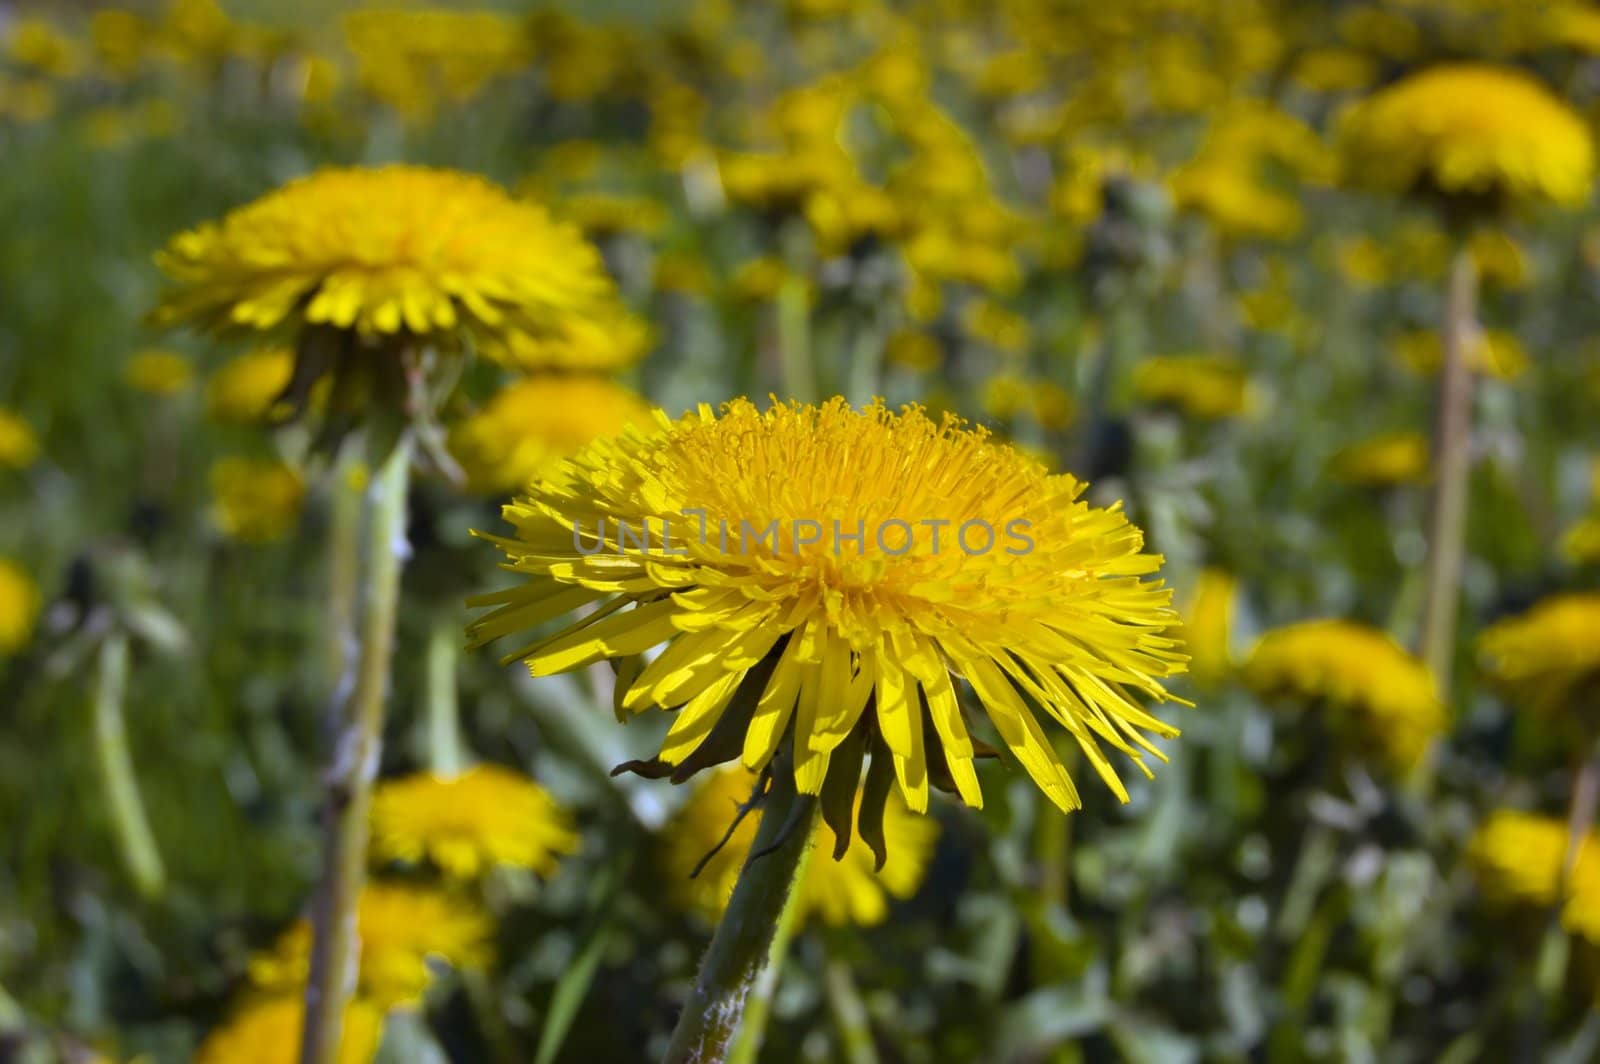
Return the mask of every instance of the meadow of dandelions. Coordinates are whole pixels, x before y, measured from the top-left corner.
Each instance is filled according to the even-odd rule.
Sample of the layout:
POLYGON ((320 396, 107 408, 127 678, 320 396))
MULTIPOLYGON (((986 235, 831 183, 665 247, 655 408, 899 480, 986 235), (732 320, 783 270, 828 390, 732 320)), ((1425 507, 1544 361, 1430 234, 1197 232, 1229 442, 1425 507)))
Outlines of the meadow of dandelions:
POLYGON ((1600 171, 1600 5, 1578 0, 1132 0, 1119 4, 911 0, 459 5, 132 0, 123 4, 0 4, 0 824, 0 1060, 230 1064, 588 1061, 1588 1061, 1600 1056, 1600 171))

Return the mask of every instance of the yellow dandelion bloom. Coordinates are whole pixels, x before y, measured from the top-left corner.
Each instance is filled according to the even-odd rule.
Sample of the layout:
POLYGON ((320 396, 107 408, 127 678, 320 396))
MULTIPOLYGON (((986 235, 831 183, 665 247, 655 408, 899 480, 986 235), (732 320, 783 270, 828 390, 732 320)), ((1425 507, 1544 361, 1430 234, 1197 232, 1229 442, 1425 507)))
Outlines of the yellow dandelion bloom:
POLYGON ((123 378, 126 384, 136 390, 154 396, 173 396, 186 391, 192 382, 194 370, 191 361, 183 355, 168 351, 151 349, 139 352, 130 357, 123 367, 123 378))
POLYGON ((1354 622, 1332 619, 1303 622, 1271 631, 1260 639, 1242 668, 1242 679, 1263 699, 1322 706, 1331 711, 1333 727, 1349 727, 1364 743, 1384 752, 1400 768, 1414 764, 1433 738, 1443 733, 1449 723, 1435 683, 1426 666, 1382 631, 1354 622))
POLYGON ((265 424, 271 420, 292 379, 295 353, 286 348, 269 348, 255 351, 236 357, 219 368, 211 375, 206 388, 206 410, 213 420, 223 424, 250 426, 265 424))
POLYGON ((1313 92, 1332 93, 1360 90, 1368 87, 1377 79, 1379 65, 1373 58, 1357 50, 1335 46, 1309 49, 1298 57, 1289 75, 1295 83, 1313 92))
POLYGON ((1562 539, 1562 552, 1567 559, 1577 565, 1600 565, 1600 515, 1590 515, 1581 519, 1568 528, 1562 539))
POLYGON ((284 538, 296 528, 303 505, 305 490, 303 480, 294 469, 276 460, 225 456, 213 462, 210 474, 213 519, 219 530, 232 539, 251 544, 265 544, 284 538))
POLYGON ((455 879, 473 880, 496 866, 527 868, 543 875, 554 874, 559 856, 577 851, 579 839, 568 813, 540 786, 515 771, 484 763, 451 778, 424 773, 380 783, 374 794, 371 815, 371 853, 378 861, 422 862, 424 858, 455 879))
POLYGON ((914 329, 901 329, 891 335, 885 343, 884 357, 889 364, 921 373, 932 372, 942 365, 945 357, 944 349, 938 338, 925 331, 914 329))
POLYGON ((266 330, 325 324, 372 339, 402 335, 446 342, 463 334, 481 346, 515 337, 545 338, 570 318, 609 308, 613 293, 596 250, 571 226, 555 222, 537 205, 516 201, 492 182, 466 173, 412 166, 326 169, 294 181, 222 218, 176 236, 156 259, 175 284, 155 315, 164 325, 188 321, 213 329, 266 330))
POLYGON ((469 490, 484 493, 506 493, 558 472, 564 460, 597 438, 617 434, 630 425, 650 425, 652 407, 632 391, 605 378, 584 376, 539 376, 517 381, 507 386, 488 401, 482 410, 458 423, 450 433, 450 451, 467 473, 469 490))
POLYGON ((591 192, 569 196, 561 202, 559 212, 561 216, 572 221, 592 236, 608 236, 623 233, 635 233, 648 236, 658 232, 666 221, 667 213, 662 204, 648 197, 591 192))
MULTIPOLYGON (((492 926, 488 917, 472 905, 434 888, 370 882, 363 890, 357 905, 357 933, 360 951, 356 996, 384 1009, 419 1006, 432 980, 431 962, 441 962, 457 969, 479 967, 489 962, 492 926)), ((263 991, 285 992, 304 985, 308 972, 312 933, 310 922, 302 919, 280 936, 273 948, 250 959, 250 980, 263 991)))
POLYGON ((1594 685, 1600 674, 1600 593, 1564 593, 1544 598, 1525 613, 1495 623, 1481 634, 1478 651, 1484 668, 1493 680, 1517 694, 1539 712, 1576 711, 1589 709, 1594 685))
POLYGON ((39 441, 30 424, 13 411, 0 406, 0 466, 18 470, 27 468, 37 459, 40 449, 39 441))
MULTIPOLYGON (((249 997, 200 1044, 192 1064, 294 1064, 298 1061, 304 1017, 304 989, 288 989, 283 992, 249 997)), ((383 1013, 370 1002, 356 998, 347 1006, 343 1019, 340 1045, 335 1059, 338 1064, 369 1064, 376 1056, 382 1034, 383 1013)))
MULTIPOLYGON (((881 923, 888 917, 891 899, 910 899, 921 886, 940 829, 935 819, 914 815, 897 796, 886 805, 883 827, 888 859, 875 871, 875 856, 860 836, 851 836, 842 855, 835 856, 839 839, 827 822, 820 823, 812 842, 813 852, 804 879, 798 884, 800 918, 816 917, 829 926, 869 926, 881 923)), ((684 908, 717 922, 726 908, 741 869, 755 839, 759 815, 746 815, 695 877, 690 878, 697 865, 723 839, 739 805, 750 798, 758 777, 737 768, 714 773, 700 785, 666 829, 663 857, 675 900, 684 908)))
POLYGON ((1288 241, 1299 233, 1304 223, 1303 211, 1295 198, 1268 186, 1245 165, 1231 158, 1205 156, 1179 168, 1168 182, 1173 201, 1180 208, 1203 216, 1225 235, 1245 239, 1288 241))
POLYGON ((1471 254, 1480 276, 1486 284, 1493 284, 1508 289, 1521 289, 1529 283, 1530 267, 1527 254, 1516 240, 1502 230, 1494 229, 1480 229, 1472 235, 1469 246, 1471 254))
POLYGON ((1588 129, 1581 117, 1534 79, 1516 70, 1477 64, 1447 64, 1416 73, 1358 103, 1345 117, 1341 129, 1348 175, 1358 183, 1398 193, 1423 192, 1490 203, 1530 201, 1574 205, 1587 201, 1593 181, 1594 149, 1588 129))
POLYGON ((1367 286, 1377 286, 1387 282, 1391 275, 1390 257, 1385 245, 1372 236, 1366 234, 1341 240, 1335 251, 1335 262, 1341 274, 1353 282, 1367 286))
MULTIPOLYGON (((1467 856, 1486 896, 1498 906, 1525 906, 1546 911, 1560 902, 1561 879, 1569 843, 1569 828, 1564 820, 1502 808, 1491 813, 1470 841, 1467 856)), ((1562 926, 1593 943, 1600 944, 1600 841, 1592 832, 1580 842, 1562 910, 1562 926)))
POLYGON ((1190 672, 1202 687, 1215 687, 1230 674, 1233 668, 1232 633, 1234 608, 1237 595, 1237 578, 1231 573, 1217 567, 1207 567, 1201 571, 1188 597, 1183 613, 1186 647, 1190 656, 1190 672))
POLYGON ((1006 354, 1020 354, 1026 350, 1032 339, 1032 330, 1026 317, 990 299, 975 299, 967 304, 962 315, 962 328, 967 335, 983 342, 1006 354))
POLYGON ((491 357, 510 368, 529 373, 546 371, 590 373, 616 371, 637 362, 649 349, 653 336, 649 326, 641 319, 618 306, 613 306, 601 312, 585 316, 568 318, 544 336, 518 332, 487 341, 482 349, 491 357))
POLYGON ((1142 403, 1175 408, 1192 417, 1203 420, 1217 420, 1247 414, 1257 405, 1258 398, 1245 367, 1235 358, 1218 355, 1188 355, 1146 358, 1134 370, 1133 385, 1135 396, 1142 403))
POLYGON ((1099 509, 1080 501, 1085 485, 1069 475, 1056 475, 949 415, 937 424, 916 407, 777 404, 764 411, 742 398, 715 413, 707 405, 652 434, 635 431, 590 446, 569 463, 561 480, 541 483, 503 511, 516 535, 495 540, 526 583, 475 600, 500 607, 472 625, 480 644, 592 606, 580 619, 512 654, 542 676, 667 645, 621 692, 618 712, 669 709, 676 715, 656 763, 682 776, 738 755, 752 772, 766 767, 790 730, 798 790, 819 794, 836 752, 839 773, 858 773, 864 746, 878 748, 878 765, 892 764, 905 800, 917 813, 927 810, 929 780, 949 780, 968 805, 980 805, 974 743, 952 676, 968 681, 999 735, 1046 794, 1064 810, 1080 807, 1079 793, 1029 701, 1071 733, 1106 784, 1124 801, 1128 796, 1100 743, 1110 744, 1148 773, 1143 755, 1162 756, 1143 733, 1174 737, 1176 729, 1145 712, 1133 694, 1169 698, 1159 681, 1184 667, 1167 590, 1151 579, 1161 559, 1141 553, 1142 535, 1117 508, 1099 509))
POLYGON ((1425 482, 1429 473, 1430 446, 1426 436, 1416 431, 1398 430, 1379 434, 1341 449, 1331 459, 1329 469, 1334 478, 1348 484, 1370 487, 1386 487, 1425 482))
MULTIPOLYGON (((1472 370, 1500 380, 1514 380, 1529 369, 1530 358, 1515 335, 1505 330, 1491 329, 1480 331, 1468 352, 1467 363, 1472 370)), ((1393 341, 1393 348, 1397 356, 1408 369, 1420 375, 1429 375, 1438 372, 1443 360, 1442 342, 1437 332, 1430 330, 1412 330, 1397 335, 1393 341)))
POLYGON ((40 592, 32 576, 16 562, 0 556, 0 655, 14 654, 26 646, 31 639, 41 604, 40 592))

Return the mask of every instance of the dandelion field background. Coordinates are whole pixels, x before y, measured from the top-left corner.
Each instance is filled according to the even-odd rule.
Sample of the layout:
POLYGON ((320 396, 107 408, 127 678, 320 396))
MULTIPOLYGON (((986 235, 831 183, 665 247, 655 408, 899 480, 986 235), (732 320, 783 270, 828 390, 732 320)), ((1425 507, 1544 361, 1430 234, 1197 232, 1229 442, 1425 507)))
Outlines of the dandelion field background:
POLYGON ((984 713, 971 669, 951 668, 980 755, 981 810, 935 793, 924 817, 890 795, 883 870, 859 835, 838 863, 822 845, 805 869, 782 973, 757 990, 729 1059, 886 1061, 1600 1060, 1600 846, 1592 844, 1600 690, 1600 241, 1590 136, 1600 101, 1600 6, 1574 2, 1067 0, 700 0, 656 8, 172 3, 0 5, 0 959, 0 1061, 297 1061, 336 719, 354 658, 340 627, 372 601, 347 568, 398 438, 414 448, 354 997, 337 1060, 492 1062, 661 1059, 756 828, 752 816, 712 855, 756 777, 733 766, 680 784, 612 770, 670 745, 670 713, 612 711, 645 664, 635 652, 538 677, 516 662, 523 633, 467 650, 468 599, 509 588, 501 507, 590 443, 731 400, 911 404, 987 427, 998 444, 1087 481, 1089 503, 1123 508, 1172 589, 1189 668, 1166 679, 1149 779, 1113 751, 1123 803, 1066 726, 1045 728, 1084 808, 1062 814, 984 713), (420 288, 366 296, 400 306, 393 327, 316 317, 309 288, 264 329, 214 327, 187 299, 211 238, 179 237, 308 175, 401 164, 482 175, 494 189, 397 171, 271 221, 305 256, 374 254, 358 219, 387 212, 402 234, 439 231, 438 260, 479 254, 549 303, 569 275, 583 310, 512 336, 452 285, 450 334, 425 413, 311 366, 313 337, 423 334, 420 288), (1454 379, 1470 429, 1435 430, 1454 379), (1459 463, 1466 469, 1461 520, 1437 519, 1459 463), (1465 545, 1458 573, 1437 560, 1455 534, 1465 545))

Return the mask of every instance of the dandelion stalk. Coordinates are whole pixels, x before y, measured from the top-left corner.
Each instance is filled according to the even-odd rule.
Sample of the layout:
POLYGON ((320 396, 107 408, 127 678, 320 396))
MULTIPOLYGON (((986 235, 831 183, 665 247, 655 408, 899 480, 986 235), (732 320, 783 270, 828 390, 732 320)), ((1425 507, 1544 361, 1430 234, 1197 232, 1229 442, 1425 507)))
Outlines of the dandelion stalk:
POLYGON ((1437 679, 1442 699, 1449 697, 1464 553, 1470 462, 1473 379, 1468 359, 1475 332, 1477 273, 1470 250, 1463 241, 1458 247, 1450 271, 1442 341, 1443 351, 1433 442, 1433 487, 1428 544, 1427 588, 1420 644, 1422 655, 1437 679))
POLYGON ((666 1064, 709 1064, 737 1059, 731 1053, 740 1025, 748 1020, 747 1009, 770 968, 774 982, 788 938, 782 925, 793 922, 794 887, 803 873, 818 819, 819 804, 816 797, 798 794, 790 765, 776 763, 757 834, 672 1037, 665 1058, 666 1064))
MULTIPOLYGON (((749 996, 728 1057, 729 1064, 754 1064, 758 1059, 782 969, 799 922, 799 890, 791 890, 779 919, 772 943, 767 951, 767 962, 749 996)), ((797 883, 803 879, 810 862, 812 848, 808 846, 799 861, 792 880, 797 883)), ((759 848, 753 847, 751 852, 759 852, 759 848)))
POLYGON ((333 694, 331 704, 341 705, 348 693, 358 652, 354 629, 360 578, 362 495, 360 469, 353 460, 340 463, 334 474, 328 542, 328 603, 326 639, 326 681, 333 694))
POLYGON ((824 975, 827 1000, 833 1015, 841 1044, 842 1058, 850 1064, 878 1064, 878 1056, 872 1034, 869 1016, 856 986, 848 963, 840 957, 832 957, 827 962, 824 975))
POLYGON ((165 885, 165 869, 140 794, 128 746, 124 715, 124 700, 130 656, 127 634, 115 629, 106 636, 99 649, 93 703, 94 745, 114 834, 129 876, 139 894, 146 898, 158 897, 165 885))
POLYGON ((372 786, 378 765, 397 614, 400 574, 406 548, 404 541, 411 444, 409 432, 396 443, 373 482, 367 500, 367 539, 364 599, 361 606, 359 663, 349 698, 340 706, 333 731, 333 761, 326 778, 323 879, 313 909, 313 938, 301 1054, 301 1064, 329 1064, 337 1058, 345 1007, 354 989, 357 971, 356 909, 365 874, 368 817, 372 786))
POLYGON ((806 278, 797 274, 792 274, 784 279, 777 293, 775 309, 779 356, 787 398, 803 402, 815 401, 816 396, 816 371, 811 348, 810 325, 810 297, 806 278))
POLYGON ((426 658, 427 737, 429 762, 435 775, 456 776, 463 770, 456 669, 460 651, 460 625, 454 616, 446 614, 436 619, 430 632, 426 658))

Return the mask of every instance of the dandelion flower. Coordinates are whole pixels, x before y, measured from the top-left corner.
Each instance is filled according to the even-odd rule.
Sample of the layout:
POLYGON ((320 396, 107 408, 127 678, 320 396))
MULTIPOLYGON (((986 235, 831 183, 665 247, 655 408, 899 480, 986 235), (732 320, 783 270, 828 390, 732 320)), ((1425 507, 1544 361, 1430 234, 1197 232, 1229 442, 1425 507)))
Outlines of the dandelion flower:
POLYGON ((214 461, 209 479, 213 496, 212 515, 217 527, 230 538, 249 544, 265 544, 284 538, 296 527, 304 502, 304 482, 294 469, 277 460, 225 457, 214 461))
MULTIPOLYGON (((294 1064, 299 1058, 304 1015, 304 990, 287 990, 283 992, 250 997, 202 1042, 193 1059, 193 1064, 294 1064)), ((347 1006, 343 1019, 341 1041, 336 1059, 337 1064, 367 1064, 375 1058, 382 1035, 383 1012, 369 1002, 357 998, 347 1006)))
POLYGON ((159 350, 145 350, 130 357, 123 367, 123 379, 133 389, 150 395, 164 397, 180 394, 187 390, 193 379, 193 365, 187 358, 174 352, 159 350))
POLYGON ((595 439, 617 434, 630 425, 650 425, 651 406, 635 393, 605 378, 582 376, 540 376, 513 382, 489 400, 481 411, 459 423, 451 432, 450 449, 467 474, 471 491, 505 493, 558 471, 562 462, 595 439))
MULTIPOLYGON (((1560 902, 1561 880, 1569 843, 1569 827, 1563 820, 1507 809, 1493 811, 1476 832, 1466 853, 1485 894, 1496 904, 1547 910, 1560 902)), ((1600 842, 1592 832, 1580 842, 1561 915, 1563 926, 1595 944, 1600 944, 1600 842)))
MULTIPOLYGON (((921 887, 938 833, 938 821, 913 814, 898 797, 886 803, 883 827, 888 857, 881 869, 874 870, 874 856, 861 838, 849 838, 840 861, 822 859, 837 848, 840 839, 824 821, 811 842, 816 853, 799 885, 798 905, 802 917, 816 916, 829 926, 872 926, 887 919, 891 899, 909 899, 921 887)), ((739 805, 750 798, 758 777, 738 769, 717 772, 698 787, 666 831, 664 858, 674 895, 679 904, 715 922, 721 918, 756 835, 757 817, 746 815, 719 848, 739 805), (716 848, 697 875, 690 877, 703 857, 716 848)))
POLYGON ((510 769, 484 763, 453 777, 421 774, 381 783, 374 793, 371 816, 371 851, 376 860, 415 863, 426 859, 455 879, 472 880, 496 866, 527 868, 545 876, 554 873, 559 855, 573 853, 579 843, 569 814, 539 785, 510 769))
POLYGON ((41 597, 36 583, 26 570, 11 560, 0 557, 0 655, 14 654, 27 645, 32 636, 41 604, 41 597))
POLYGON ((1262 637, 1243 666, 1242 677, 1247 686, 1263 699, 1326 707, 1333 715, 1330 722, 1336 728, 1348 727, 1362 743, 1382 751, 1396 766, 1409 767, 1422 755, 1431 740, 1446 729, 1448 716, 1428 668, 1381 630, 1343 620, 1313 620, 1277 629, 1262 637))
MULTIPOLYGON (((1467 353, 1467 363, 1472 370, 1500 380, 1513 380, 1522 375, 1530 365, 1529 357, 1516 336, 1503 330, 1490 329, 1479 332, 1467 353)), ((1394 351, 1399 358, 1414 374, 1427 375, 1438 372, 1443 360, 1443 347, 1437 331, 1414 330, 1402 333, 1394 339, 1394 351)))
POLYGON ((222 424, 248 426, 261 425, 270 422, 289 389, 294 369, 294 352, 287 348, 268 348, 247 353, 232 359, 214 372, 207 383, 206 404, 209 417, 222 424))
POLYGON ((1161 564, 1118 508, 1099 509, 1081 501, 1083 483, 1045 468, 948 415, 937 424, 914 406, 893 413, 880 402, 859 410, 837 398, 820 405, 776 404, 763 412, 746 399, 695 411, 651 434, 635 431, 593 444, 568 464, 560 479, 538 483, 503 511, 516 535, 495 540, 526 583, 475 601, 501 607, 472 625, 480 643, 585 609, 584 617, 510 655, 541 676, 667 646, 619 689, 619 713, 656 707, 676 712, 652 772, 679 778, 738 756, 749 771, 764 770, 790 730, 797 788, 818 795, 832 767, 852 782, 870 746, 874 772, 892 767, 910 809, 926 812, 930 779, 980 805, 973 739, 952 677, 968 681, 999 735, 1044 792, 1064 811, 1080 807, 1079 793, 1037 714, 1041 712, 1071 733, 1105 783, 1124 801, 1128 796, 1100 743, 1121 751, 1146 773, 1145 754, 1164 759, 1143 732, 1171 738, 1177 730, 1141 709, 1134 693, 1166 700, 1160 680, 1184 667, 1168 590, 1150 576, 1161 564))
POLYGON ((1579 520, 1567 529, 1562 539, 1562 552, 1567 559, 1578 565, 1593 565, 1600 564, 1600 515, 1591 514, 1579 520))
POLYGON ((29 423, 13 412, 0 406, 0 466, 18 470, 25 469, 37 459, 40 449, 38 438, 29 423))
POLYGON ((574 227, 556 222, 539 206, 515 200, 492 182, 466 173, 412 166, 325 169, 292 182, 222 218, 176 236, 156 260, 175 284, 155 316, 164 325, 187 321, 211 328, 259 331, 323 324, 373 340, 403 336, 447 343, 463 335, 481 345, 515 336, 545 338, 571 317, 606 308, 613 294, 597 252, 574 227))
POLYGON ((1359 183, 1398 193, 1420 192, 1499 206, 1503 203, 1542 202, 1577 206, 1588 199, 1593 179, 1594 151, 1588 129, 1581 117, 1537 81, 1516 70, 1481 64, 1447 64, 1417 73, 1366 98, 1346 115, 1341 131, 1349 175, 1359 183))
MULTIPOLYGON (((430 962, 442 962, 460 970, 488 963, 492 928, 488 917, 471 905, 437 889, 372 882, 364 888, 357 905, 357 933, 360 951, 356 996, 384 1009, 418 1006, 432 981, 430 962)), ((301 920, 282 935, 271 950, 251 958, 250 979, 261 990, 281 992, 304 985, 309 965, 312 931, 309 921, 301 920)))
POLYGON ((1543 712, 1597 708, 1600 691, 1600 637, 1600 592, 1558 594, 1542 600, 1526 613, 1498 622, 1482 633, 1479 642, 1480 659, 1492 679, 1522 696, 1533 709, 1543 712))
POLYGON ((1134 372, 1133 388, 1137 399, 1146 404, 1171 407, 1199 420, 1222 420, 1249 412, 1256 404, 1258 397, 1242 364, 1229 356, 1209 355, 1150 357, 1139 363, 1134 372))
POLYGON ((1331 459, 1329 469, 1332 476, 1345 483, 1367 487, 1386 487, 1421 483, 1427 478, 1429 470, 1429 442, 1423 434, 1409 430, 1398 430, 1379 434, 1341 449, 1331 459))
POLYGON ((1233 667, 1232 634, 1234 608, 1237 595, 1237 580, 1233 574, 1216 567, 1207 567, 1201 571, 1189 596, 1184 618, 1186 646, 1190 656, 1190 670, 1199 684, 1209 687, 1215 686, 1231 673, 1233 667))

